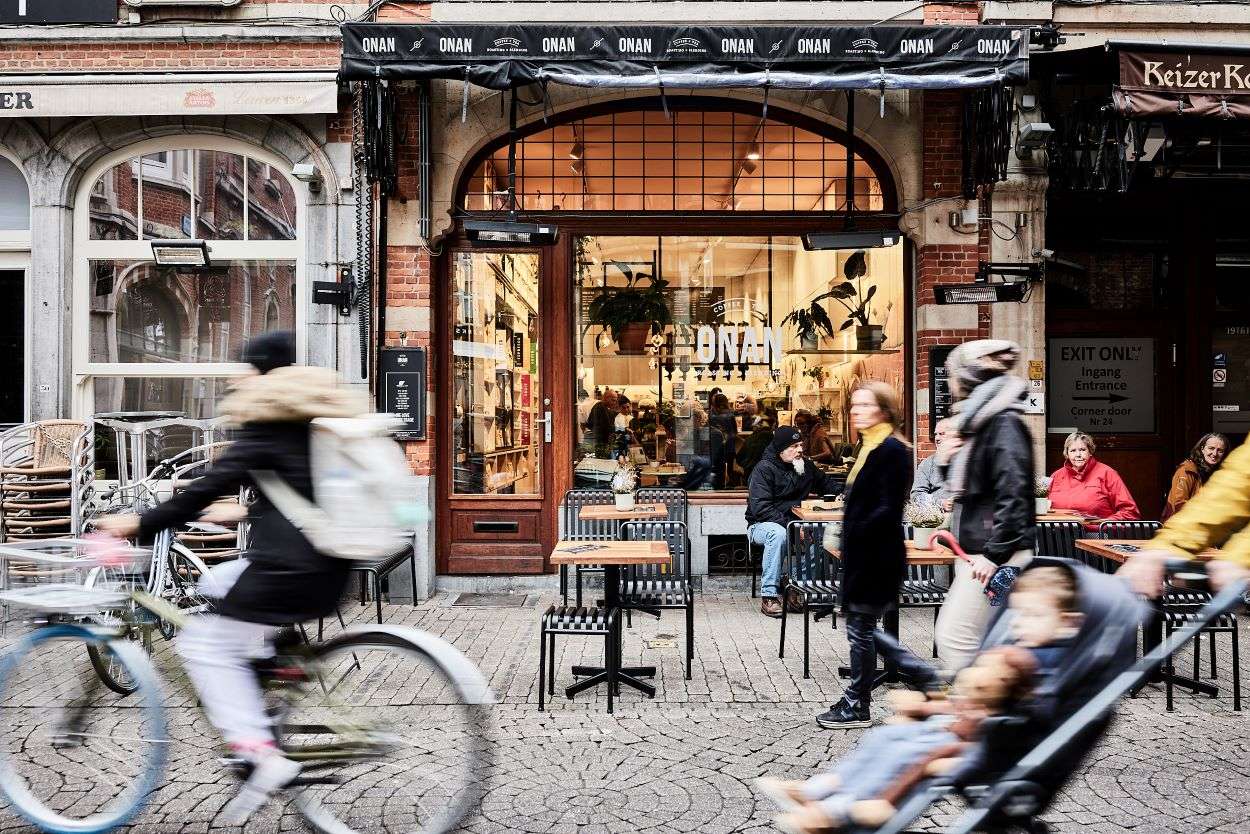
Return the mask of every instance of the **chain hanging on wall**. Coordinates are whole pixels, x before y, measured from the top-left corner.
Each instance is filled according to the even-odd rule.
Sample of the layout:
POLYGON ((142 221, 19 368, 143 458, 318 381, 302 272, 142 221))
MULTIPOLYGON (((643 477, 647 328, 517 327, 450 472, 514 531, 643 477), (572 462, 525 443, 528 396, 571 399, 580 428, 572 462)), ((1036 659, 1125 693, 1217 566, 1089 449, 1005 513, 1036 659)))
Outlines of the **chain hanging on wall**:
POLYGON ((1011 129, 1014 116, 1014 95, 1012 89, 1001 85, 995 85, 969 91, 965 94, 963 112, 963 196, 968 199, 976 198, 979 189, 986 188, 1007 178, 1008 157, 1011 147, 1011 129))

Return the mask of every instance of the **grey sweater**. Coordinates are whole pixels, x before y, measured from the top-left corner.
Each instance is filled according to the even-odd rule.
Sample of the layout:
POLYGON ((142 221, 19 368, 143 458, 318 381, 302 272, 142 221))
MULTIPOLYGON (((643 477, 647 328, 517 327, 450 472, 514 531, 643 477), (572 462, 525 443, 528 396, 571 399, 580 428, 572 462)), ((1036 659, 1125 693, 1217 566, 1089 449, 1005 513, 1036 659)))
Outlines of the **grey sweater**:
POLYGON ((910 502, 920 505, 929 504, 937 507, 943 499, 949 498, 951 494, 946 488, 944 468, 938 465, 936 454, 932 455, 920 463, 916 470, 910 495, 910 502))

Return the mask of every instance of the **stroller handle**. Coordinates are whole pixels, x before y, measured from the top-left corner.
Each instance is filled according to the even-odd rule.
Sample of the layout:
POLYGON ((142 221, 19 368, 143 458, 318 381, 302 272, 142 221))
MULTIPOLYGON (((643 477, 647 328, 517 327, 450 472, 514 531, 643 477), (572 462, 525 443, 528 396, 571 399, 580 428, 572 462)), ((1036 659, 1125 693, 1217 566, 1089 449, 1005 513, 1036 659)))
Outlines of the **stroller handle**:
POLYGON ((948 548, 960 558, 966 561, 971 561, 969 555, 964 551, 955 537, 950 531, 944 530, 939 530, 930 536, 927 543, 923 549, 928 550, 935 550, 938 543, 942 544, 948 548))

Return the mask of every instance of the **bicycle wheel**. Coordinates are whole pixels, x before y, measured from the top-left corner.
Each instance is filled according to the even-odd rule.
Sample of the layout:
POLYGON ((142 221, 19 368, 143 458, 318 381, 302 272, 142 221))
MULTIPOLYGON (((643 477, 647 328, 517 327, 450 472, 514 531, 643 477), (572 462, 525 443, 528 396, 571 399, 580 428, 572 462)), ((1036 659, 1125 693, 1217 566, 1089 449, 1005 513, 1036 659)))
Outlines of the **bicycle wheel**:
MULTIPOLYGON (((124 696, 133 693, 138 687, 138 682, 130 675, 128 665, 111 648, 118 640, 107 644, 93 643, 87 645, 87 652, 92 667, 99 678, 110 690, 124 696)), ((139 626, 129 626, 125 632, 124 641, 129 645, 133 645, 146 655, 150 655, 152 650, 150 628, 139 626)))
POLYGON ((105 642, 86 627, 59 625, 35 630, 16 643, 0 662, 0 790, 16 811, 36 827, 59 834, 96 834, 123 824, 136 813, 161 777, 167 749, 161 685, 147 657, 136 645, 123 641, 105 642), (83 643, 100 648, 115 657, 137 689, 137 698, 122 701, 100 685, 100 681, 80 660, 83 643))
MULTIPOLYGON (((201 613, 209 610, 210 602, 208 598, 201 594, 198 587, 201 578, 209 572, 209 568, 196 554, 179 544, 173 544, 170 549, 167 585, 164 596, 173 604, 189 615, 201 613)), ((161 635, 168 641, 172 641, 178 632, 177 626, 161 618, 158 625, 161 635)))
POLYGON ((323 834, 352 834, 365 831, 392 834, 441 834, 456 828, 468 812, 477 806, 491 767, 491 749, 487 734, 489 690, 477 669, 448 643, 410 629, 381 627, 350 633, 312 649, 307 681, 285 689, 278 724, 282 744, 289 756, 305 764, 294 801, 312 827, 323 834))

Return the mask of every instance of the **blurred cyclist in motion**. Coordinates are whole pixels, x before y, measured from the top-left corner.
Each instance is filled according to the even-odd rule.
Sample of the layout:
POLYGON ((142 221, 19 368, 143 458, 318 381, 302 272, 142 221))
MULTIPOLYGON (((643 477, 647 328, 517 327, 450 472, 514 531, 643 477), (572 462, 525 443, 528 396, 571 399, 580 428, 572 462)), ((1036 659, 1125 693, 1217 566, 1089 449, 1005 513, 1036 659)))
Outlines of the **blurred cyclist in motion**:
POLYGON ((1154 598, 1162 592, 1165 563, 1170 558, 1193 558, 1210 548, 1220 548, 1220 552, 1207 568, 1211 583, 1217 591, 1227 585, 1250 577, 1250 444, 1244 444, 1228 455, 1222 467, 1212 475, 1200 492, 1167 521, 1154 538, 1128 560, 1118 573, 1131 582, 1135 591, 1154 598))
MULTIPOLYGON (((349 562, 322 555, 260 492, 247 513, 251 523, 251 545, 239 560, 221 565, 210 578, 216 613, 192 618, 176 643, 209 720, 220 730, 232 750, 254 767, 238 795, 222 810, 229 824, 241 824, 275 791, 295 779, 300 765, 282 756, 266 713, 259 683, 250 663, 262 645, 267 651, 279 627, 331 614, 349 577, 349 562)), ((257 373, 239 381, 220 409, 238 430, 233 443, 208 471, 168 501, 140 515, 120 515, 100 520, 99 530, 118 537, 150 540, 157 532, 196 520, 211 503, 253 483, 251 472, 270 470, 303 497, 312 500, 309 421, 319 417, 354 417, 369 411, 364 399, 337 385, 333 372, 322 368, 295 366, 294 334, 283 332, 260 335, 247 344, 242 357, 257 373)))

